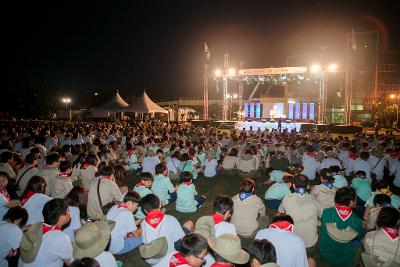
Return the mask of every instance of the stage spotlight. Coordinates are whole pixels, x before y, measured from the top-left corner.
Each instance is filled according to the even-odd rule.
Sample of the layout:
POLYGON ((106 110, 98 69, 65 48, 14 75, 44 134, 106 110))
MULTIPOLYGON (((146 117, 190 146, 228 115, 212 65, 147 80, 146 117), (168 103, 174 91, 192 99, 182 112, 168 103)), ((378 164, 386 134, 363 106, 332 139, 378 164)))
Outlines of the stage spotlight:
POLYGON ((235 69, 231 68, 228 70, 228 75, 230 76, 234 76, 235 74, 235 69))
POLYGON ((239 96, 236 94, 234 94, 233 97, 235 99, 239 96))
POLYGON ((391 94, 390 97, 392 99, 394 99, 396 96, 393 94, 391 94))
POLYGON ((218 69, 216 70, 215 70, 214 74, 216 77, 220 77, 222 75, 222 71, 218 69))
POLYGON ((317 64, 312 64, 311 67, 311 73, 316 74, 320 72, 321 68, 321 66, 317 64))
POLYGON ((328 72, 336 72, 338 68, 338 65, 336 64, 329 64, 327 68, 328 72))

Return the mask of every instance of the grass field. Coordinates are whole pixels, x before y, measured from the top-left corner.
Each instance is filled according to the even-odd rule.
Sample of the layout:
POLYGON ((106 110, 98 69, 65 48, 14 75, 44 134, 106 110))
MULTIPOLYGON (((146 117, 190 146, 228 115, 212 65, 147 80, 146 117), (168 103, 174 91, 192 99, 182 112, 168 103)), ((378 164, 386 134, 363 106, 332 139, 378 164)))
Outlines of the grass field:
MULTIPOLYGON (((238 193, 241 178, 237 175, 220 174, 213 178, 201 178, 195 181, 196 189, 198 193, 206 196, 206 202, 204 206, 195 213, 180 213, 175 210, 175 204, 172 204, 167 207, 166 213, 174 216, 183 224, 186 220, 192 220, 194 223, 199 217, 212 214, 212 206, 215 196, 219 194, 224 194, 232 197, 233 196, 238 193)), ((149 265, 142 260, 137 249, 134 251, 117 257, 117 260, 123 261, 123 266, 128 267, 144 267, 149 265)), ((267 188, 264 183, 267 179, 265 174, 261 171, 259 177, 255 179, 256 183, 256 194, 263 199, 267 188)), ((138 177, 129 176, 127 183, 130 189, 139 181, 138 177)), ((327 266, 320 261, 318 255, 318 249, 309 255, 318 261, 318 266, 327 266)), ((247 239, 242 239, 242 246, 246 247, 251 240, 247 239)), ((275 211, 269 210, 267 208, 267 213, 270 218, 274 215, 275 211)))

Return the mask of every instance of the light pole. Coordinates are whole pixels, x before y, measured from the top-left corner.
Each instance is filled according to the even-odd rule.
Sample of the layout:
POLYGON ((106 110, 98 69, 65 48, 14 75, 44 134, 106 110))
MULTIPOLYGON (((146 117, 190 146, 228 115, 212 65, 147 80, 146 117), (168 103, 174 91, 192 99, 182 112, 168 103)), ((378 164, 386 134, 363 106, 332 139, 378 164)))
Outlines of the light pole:
MULTIPOLYGON (((400 96, 399 94, 397 97, 397 103, 394 103, 394 104, 396 108, 396 129, 397 129, 399 121, 399 111, 398 104, 400 96)), ((394 100, 396 97, 393 93, 392 95, 391 93, 390 98, 394 100)))
POLYGON ((329 73, 336 73, 338 68, 337 64, 332 63, 332 64, 322 66, 318 64, 315 64, 311 65, 310 69, 310 73, 319 75, 320 79, 320 84, 319 82, 320 88, 319 92, 318 119, 318 124, 322 124, 326 122, 327 122, 326 117, 327 94, 327 89, 326 74, 329 73))
MULTIPOLYGON (((71 98, 65 97, 67 98, 62 98, 61 100, 65 105, 65 111, 67 117, 68 111, 68 104, 72 103, 71 102, 71 98)), ((71 121, 71 110, 69 113, 69 118, 71 121)))

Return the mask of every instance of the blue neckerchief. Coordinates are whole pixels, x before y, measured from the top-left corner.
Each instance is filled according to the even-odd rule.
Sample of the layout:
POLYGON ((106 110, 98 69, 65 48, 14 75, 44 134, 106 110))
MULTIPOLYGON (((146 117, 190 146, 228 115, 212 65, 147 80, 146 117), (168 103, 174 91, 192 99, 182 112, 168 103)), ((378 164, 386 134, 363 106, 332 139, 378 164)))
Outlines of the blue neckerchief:
POLYGON ((332 189, 334 187, 332 183, 326 182, 321 183, 330 189, 332 189))
POLYGON ((251 193, 241 192, 239 195, 240 200, 243 201, 249 197, 252 196, 252 193, 250 192, 251 193))
POLYGON ((295 193, 300 194, 302 196, 303 196, 307 193, 307 189, 305 188, 296 188, 295 193))

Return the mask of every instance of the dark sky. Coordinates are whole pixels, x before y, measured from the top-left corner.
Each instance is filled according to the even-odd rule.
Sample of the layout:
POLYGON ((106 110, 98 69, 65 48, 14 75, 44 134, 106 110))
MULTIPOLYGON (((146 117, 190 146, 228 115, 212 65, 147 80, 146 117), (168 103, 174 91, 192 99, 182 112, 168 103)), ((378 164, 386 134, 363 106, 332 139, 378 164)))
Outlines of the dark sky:
POLYGON ((75 95, 82 90, 96 91, 102 89, 121 89, 137 95, 145 88, 155 98, 169 98, 179 96, 202 96, 202 72, 203 42, 207 41, 211 54, 211 69, 222 66, 224 52, 231 53, 232 66, 237 66, 243 61, 245 67, 285 66, 287 55, 318 51, 320 46, 328 46, 328 53, 339 54, 344 51, 345 33, 350 32, 353 26, 356 30, 375 30, 375 26, 362 16, 369 16, 379 21, 386 27, 389 44, 397 44, 400 31, 400 18, 395 1, 306 1, 246 1, 191 1, 153 0, 137 1, 57 1, 29 1, 2 8, 6 27, 2 39, 7 47, 2 49, 6 76, 2 81, 2 93, 9 95, 23 94, 31 83, 32 88, 44 87, 75 95))

